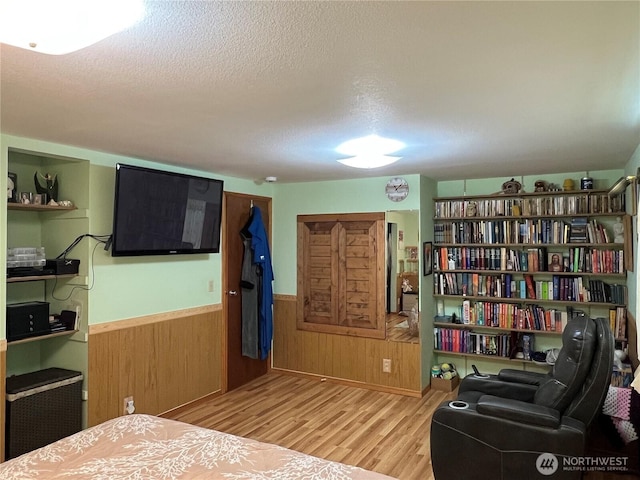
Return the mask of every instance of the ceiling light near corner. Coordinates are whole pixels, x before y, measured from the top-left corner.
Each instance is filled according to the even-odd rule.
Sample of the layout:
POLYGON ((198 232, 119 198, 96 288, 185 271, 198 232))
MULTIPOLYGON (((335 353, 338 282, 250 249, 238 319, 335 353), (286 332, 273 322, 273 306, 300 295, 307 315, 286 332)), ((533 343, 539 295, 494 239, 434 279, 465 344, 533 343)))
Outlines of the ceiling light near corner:
POLYGON ((403 157, 395 157, 384 155, 373 155, 367 154, 338 160, 338 162, 350 167, 367 169, 383 167, 392 164, 403 157))
POLYGON ((389 154, 393 153, 405 147, 403 142, 374 135, 367 136, 347 141, 343 143, 336 148, 336 152, 352 157, 344 159, 339 159, 338 162, 351 167, 358 168, 377 168, 391 164, 402 158, 389 156, 389 154))
POLYGON ((43 53, 58 55, 69 53, 81 49, 97 42, 134 24, 141 19, 144 13, 143 0, 0 0, 0 42, 43 53))

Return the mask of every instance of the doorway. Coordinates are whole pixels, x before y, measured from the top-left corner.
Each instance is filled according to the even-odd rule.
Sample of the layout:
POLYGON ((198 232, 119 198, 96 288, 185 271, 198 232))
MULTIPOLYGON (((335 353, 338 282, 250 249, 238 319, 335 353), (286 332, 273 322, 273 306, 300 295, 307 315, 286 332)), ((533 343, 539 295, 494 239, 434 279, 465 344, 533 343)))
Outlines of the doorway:
POLYGON ((240 232, 250 219, 252 206, 260 208, 265 228, 271 241, 271 198, 225 192, 224 197, 223 245, 222 252, 223 290, 222 300, 225 325, 223 356, 223 370, 227 372, 223 376, 222 392, 226 392, 239 387, 267 373, 270 363, 270 355, 266 360, 253 359, 242 355, 242 291, 240 285, 244 248, 240 232))

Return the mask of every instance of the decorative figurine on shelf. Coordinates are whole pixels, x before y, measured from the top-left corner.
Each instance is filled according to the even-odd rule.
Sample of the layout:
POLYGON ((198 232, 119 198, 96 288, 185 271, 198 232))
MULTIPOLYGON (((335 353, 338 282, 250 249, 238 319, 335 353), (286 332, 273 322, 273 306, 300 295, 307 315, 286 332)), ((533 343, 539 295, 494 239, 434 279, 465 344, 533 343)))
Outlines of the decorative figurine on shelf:
POLYGON ((537 192, 546 192, 548 189, 548 185, 547 181, 539 180, 534 183, 534 191, 537 192))
POLYGON ((465 214, 468 217, 475 217, 477 214, 477 202, 473 201, 469 202, 468 202, 465 214))
POLYGON ((622 221, 621 217, 617 217, 615 222, 613 226, 614 238, 614 243, 624 243, 624 225, 622 221))
POLYGON ((502 184, 502 193, 505 194, 518 194, 522 187, 522 184, 514 179, 515 178, 510 178, 512 179, 502 184))
POLYGON ((568 178, 569 179, 565 179, 563 183, 563 190, 566 191, 573 191, 575 187, 575 184, 573 180, 568 178))
POLYGON ((35 171, 34 176, 35 187, 37 193, 46 195, 47 202, 51 200, 56 202, 58 198, 58 185, 57 176, 46 173, 45 175, 39 174, 35 171), (38 179, 39 175, 45 182, 45 186, 41 185, 38 179))

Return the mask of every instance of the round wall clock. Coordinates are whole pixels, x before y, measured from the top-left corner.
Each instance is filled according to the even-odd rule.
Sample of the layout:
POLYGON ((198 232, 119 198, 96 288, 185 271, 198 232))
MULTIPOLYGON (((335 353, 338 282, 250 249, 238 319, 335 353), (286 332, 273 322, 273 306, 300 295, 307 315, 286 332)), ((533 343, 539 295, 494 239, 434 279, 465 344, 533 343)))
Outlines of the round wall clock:
POLYGON ((385 192, 388 198, 393 201, 398 202, 404 200, 408 196, 409 192, 409 185, 407 181, 403 178, 399 177, 395 177, 390 179, 387 183, 385 188, 385 192))

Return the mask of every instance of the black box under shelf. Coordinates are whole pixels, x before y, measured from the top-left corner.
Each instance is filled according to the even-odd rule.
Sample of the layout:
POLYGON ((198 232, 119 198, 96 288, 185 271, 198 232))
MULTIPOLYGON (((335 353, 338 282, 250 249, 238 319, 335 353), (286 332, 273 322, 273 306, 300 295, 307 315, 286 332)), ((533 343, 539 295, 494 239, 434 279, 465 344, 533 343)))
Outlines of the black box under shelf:
POLYGON ((81 372, 57 368, 50 368, 38 371, 6 378, 6 393, 5 458, 10 459, 41 447, 80 431, 82 427, 82 384, 83 376, 81 372))

